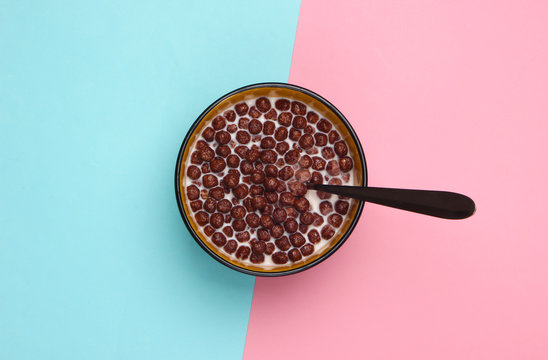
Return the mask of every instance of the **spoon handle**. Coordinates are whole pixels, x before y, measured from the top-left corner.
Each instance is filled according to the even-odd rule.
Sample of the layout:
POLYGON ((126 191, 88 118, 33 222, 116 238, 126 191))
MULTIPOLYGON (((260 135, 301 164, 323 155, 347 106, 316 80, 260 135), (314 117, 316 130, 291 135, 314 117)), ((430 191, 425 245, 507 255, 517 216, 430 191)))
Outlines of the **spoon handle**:
POLYGON ((403 189, 389 188, 365 187, 349 186, 327 185, 316 184, 311 186, 313 189, 344 196, 350 197, 355 199, 409 211, 447 219, 463 219, 472 215, 475 211, 475 204, 472 199, 464 195, 456 193, 443 191, 403 189))

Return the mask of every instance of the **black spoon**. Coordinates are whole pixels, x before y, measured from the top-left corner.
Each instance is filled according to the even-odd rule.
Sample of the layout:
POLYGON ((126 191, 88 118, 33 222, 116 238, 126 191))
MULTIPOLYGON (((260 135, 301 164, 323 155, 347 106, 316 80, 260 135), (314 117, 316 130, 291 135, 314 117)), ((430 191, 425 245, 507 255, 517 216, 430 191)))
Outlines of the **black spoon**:
POLYGON ((369 187, 329 185, 313 184, 308 183, 308 188, 344 196, 359 200, 432 216, 448 219, 463 219, 469 217, 475 213, 475 204, 472 199, 464 195, 456 193, 443 191, 402 189, 369 187))

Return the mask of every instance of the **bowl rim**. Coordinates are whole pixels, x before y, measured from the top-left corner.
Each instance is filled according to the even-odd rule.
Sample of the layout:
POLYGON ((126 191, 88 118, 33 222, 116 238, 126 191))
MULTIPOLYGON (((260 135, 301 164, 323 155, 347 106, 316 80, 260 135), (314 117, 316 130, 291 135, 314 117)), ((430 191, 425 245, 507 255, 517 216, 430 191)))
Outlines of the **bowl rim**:
POLYGON ((288 83, 278 82, 262 82, 244 86, 234 90, 220 97, 204 110, 197 118, 189 129, 181 145, 177 158, 175 170, 175 193, 178 206, 183 221, 194 239, 202 249, 206 251, 209 255, 222 264, 234 270, 244 273, 248 275, 266 277, 276 277, 289 275, 301 272, 319 264, 328 258, 344 244, 353 231, 359 220, 363 211, 364 201, 359 201, 356 213, 347 230, 336 244, 323 255, 311 262, 299 267, 293 269, 276 272, 264 272, 247 269, 234 264, 222 258, 205 245, 191 225, 183 206, 180 188, 180 173, 184 151, 195 129, 202 120, 213 108, 226 99, 238 93, 256 88, 271 87, 285 88, 303 93, 322 103, 338 117, 346 127, 356 145, 362 166, 364 183, 363 186, 367 186, 368 178, 366 161, 361 143, 357 135, 347 119, 334 105, 318 94, 306 88, 288 83))

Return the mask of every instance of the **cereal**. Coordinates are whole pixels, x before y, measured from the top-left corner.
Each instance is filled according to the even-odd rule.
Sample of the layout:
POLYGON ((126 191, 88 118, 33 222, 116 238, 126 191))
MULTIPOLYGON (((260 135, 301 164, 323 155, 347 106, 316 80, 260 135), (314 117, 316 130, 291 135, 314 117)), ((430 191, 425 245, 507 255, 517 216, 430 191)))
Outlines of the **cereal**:
POLYGON ((203 209, 209 213, 214 213, 217 207, 217 202, 212 198, 208 198, 204 201, 203 205, 203 209))
POLYGON ((219 115, 213 119, 212 122, 212 126, 214 130, 220 130, 224 128, 226 124, 226 119, 221 115, 219 115))
POLYGON ((284 222, 284 229, 289 233, 294 233, 296 230, 297 232, 298 225, 297 221, 291 217, 284 222))
POLYGON ((265 119, 276 120, 278 115, 275 109, 270 109, 270 111, 269 111, 264 115, 265 119))
POLYGON ((223 183, 227 188, 232 189, 236 187, 238 185, 239 181, 239 176, 235 174, 231 173, 228 173, 223 179, 223 183))
POLYGON ((321 119, 317 124, 317 126, 318 130, 324 132, 324 133, 328 133, 331 129, 332 128, 332 124, 327 120, 325 119, 321 119))
POLYGON ((244 102, 243 102, 235 105, 235 109, 236 113, 240 116, 246 115, 249 108, 248 105, 244 102))
POLYGON ((241 130, 236 132, 236 140, 241 144, 247 144, 251 141, 251 137, 249 133, 246 131, 241 130))
POLYGON ((287 218, 287 211, 282 208, 276 208, 273 212, 273 216, 272 214, 273 219, 276 224, 283 223, 287 218))
POLYGON ((288 127, 291 125, 292 120, 293 116, 291 113, 287 112, 282 112, 278 117, 278 123, 281 125, 288 127))
POLYGON ((260 219, 258 215, 254 213, 249 213, 245 218, 245 220, 248 226, 252 228, 255 228, 259 226, 259 221, 260 219))
POLYGON ((215 134, 215 130, 211 127, 206 127, 203 132, 202 135, 205 140, 209 142, 211 142, 214 138, 215 134))
POLYGON ((338 226, 339 228, 342 223, 343 219, 341 215, 337 214, 330 214, 328 218, 328 223, 337 228, 338 226))
POLYGON ((216 154, 223 158, 227 157, 231 152, 231 150, 229 146, 225 145, 219 145, 215 151, 216 154))
POLYGON ((222 230, 222 231, 225 235, 226 236, 230 238, 231 237, 235 234, 234 233, 233 229, 229 226, 225 226, 222 230))
POLYGON ((234 111, 232 110, 228 110, 223 113, 223 114, 226 119, 230 122, 234 122, 236 118, 236 115, 234 111))
POLYGON ((262 130, 263 126, 262 122, 256 119, 254 119, 249 122, 248 129, 249 133, 254 135, 259 134, 262 130))
POLYGON ((261 116, 261 114, 257 109, 256 107, 252 106, 249 110, 248 115, 249 115, 253 118, 257 118, 261 116))
POLYGON ((290 259, 292 262, 296 262, 302 259, 302 257, 301 253, 298 249, 294 248, 288 252, 289 261, 290 259))
POLYGON ((326 135, 321 133, 316 133, 314 136, 316 146, 323 146, 327 145, 328 139, 326 135))
POLYGON ((282 141, 288 138, 288 132, 287 128, 283 127, 279 127, 279 128, 275 130, 274 138, 278 141, 282 141))
POLYGON ((296 115, 305 115, 306 113, 306 105, 298 101, 292 101, 291 104, 291 112, 296 115))
POLYGON ((229 240, 224 247, 224 250, 229 254, 231 254, 235 252, 238 246, 236 241, 234 240, 229 240))
POLYGON ((226 213, 230 212, 232 207, 232 203, 228 200, 227 199, 223 199, 216 204, 217 210, 218 211, 222 213, 226 213))
POLYGON ((209 196, 216 200, 221 200, 224 196, 224 192, 222 187, 216 187, 209 190, 208 195, 209 196))
POLYGON ((322 238, 326 240, 330 239, 333 235, 334 235, 335 231, 330 225, 324 225, 326 226, 322 227, 321 234, 322 238))
POLYGON ((329 143, 332 144, 333 144, 340 139, 340 137, 339 133, 335 130, 331 130, 328 134, 329 143))
POLYGON ((322 158, 317 156, 313 157, 312 158, 312 168, 315 170, 324 170, 326 165, 326 161, 322 158))
POLYGON ((340 214, 342 215, 346 215, 348 211, 349 207, 349 201, 339 200, 335 203, 335 211, 340 214))
POLYGON ((337 141, 334 145, 334 149, 336 154, 340 157, 342 157, 348 154, 348 148, 345 142, 343 141, 337 141))
POLYGON ((217 229, 221 228, 224 223, 224 217, 222 214, 218 213, 215 213, 210 216, 210 222, 211 226, 217 229))
POLYGON ((222 172, 225 168, 226 167, 226 163, 224 159, 220 157, 215 157, 210 163, 211 170, 216 173, 222 172))
POLYGON ((245 242, 249 241, 250 237, 250 235, 248 231, 243 231, 245 232, 236 233, 235 238, 240 242, 245 242))
POLYGON ((327 215, 333 211, 333 207, 331 202, 327 201, 322 201, 320 204, 320 211, 322 215, 327 215))
POLYGON ((314 146, 315 141, 313 136, 309 134, 304 134, 298 141, 299 146, 304 149, 309 149, 314 146))
POLYGON ((255 105, 260 111, 264 113, 271 109, 271 103, 269 99, 265 97, 260 97, 255 101, 255 105))
POLYGON ((290 238, 291 245, 293 245, 295 247, 299 247, 303 245, 306 241, 303 235, 299 233, 295 233, 291 235, 290 234, 289 240, 290 238))
POLYGON ((303 256, 307 256, 311 255, 314 251, 314 245, 310 244, 307 243, 301 247, 300 251, 303 256))
POLYGON ((350 171, 353 167, 353 162, 351 158, 347 156, 343 156, 339 161, 339 164, 340 168, 343 172, 347 172, 350 171))
POLYGON ((197 211, 202 209, 203 208, 203 204, 201 200, 195 200, 191 202, 190 201, 190 206, 193 212, 197 212, 197 211))
POLYGON ((218 143, 222 145, 224 144, 228 144, 231 138, 230 133, 226 132, 228 131, 220 130, 222 131, 218 131, 215 135, 215 139, 218 143))
POLYGON ((342 136, 342 132, 316 111, 302 102, 288 99, 263 96, 241 102, 221 110, 203 129, 189 150, 188 162, 184 174, 184 187, 190 215, 211 244, 230 259, 268 269, 287 264, 298 263, 323 250, 336 238, 356 201, 318 191, 309 191, 308 184, 354 184, 354 162, 350 156, 348 144, 342 136))
POLYGON ((301 130, 305 128, 307 124, 306 118, 305 118, 302 116, 295 116, 293 119, 292 124, 295 129, 297 129, 301 130))
POLYGON ((321 152, 323 158, 329 160, 329 159, 333 159, 335 157, 335 153, 333 149, 330 147, 324 147, 321 152))
POLYGON ((240 246, 236 252, 236 258, 241 259, 239 260, 244 260, 248 258, 251 251, 249 247, 247 246, 240 246))

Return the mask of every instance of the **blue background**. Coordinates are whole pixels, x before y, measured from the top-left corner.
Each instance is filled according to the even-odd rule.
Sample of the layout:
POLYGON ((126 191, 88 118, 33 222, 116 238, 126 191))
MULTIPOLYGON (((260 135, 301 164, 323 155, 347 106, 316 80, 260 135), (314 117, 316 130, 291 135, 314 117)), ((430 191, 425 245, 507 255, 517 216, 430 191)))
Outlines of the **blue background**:
POLYGON ((176 156, 187 129, 204 108, 224 93, 246 84, 263 81, 287 81, 299 8, 298 1, 257 2, 191 1, 178 2, 128 1, 97 1, 81 2, 1 1, 0 9, 0 359, 105 359, 238 358, 242 357, 254 282, 254 278, 223 267, 203 252, 190 236, 181 219, 175 201, 173 179, 176 156))

